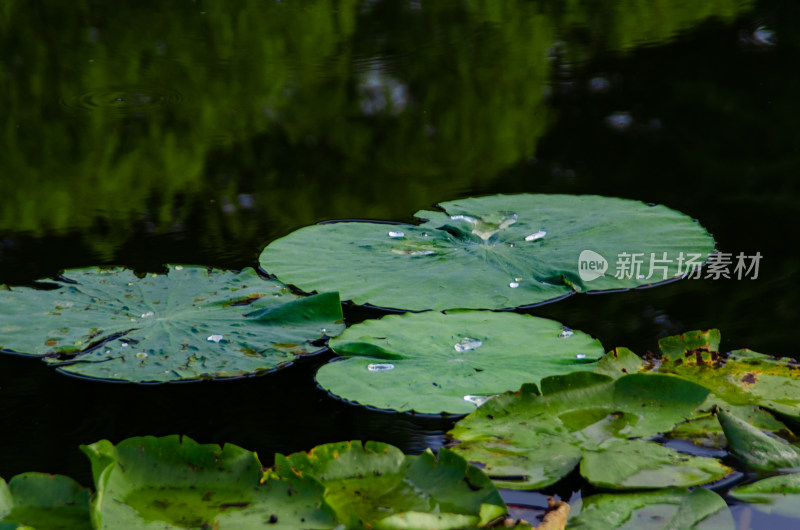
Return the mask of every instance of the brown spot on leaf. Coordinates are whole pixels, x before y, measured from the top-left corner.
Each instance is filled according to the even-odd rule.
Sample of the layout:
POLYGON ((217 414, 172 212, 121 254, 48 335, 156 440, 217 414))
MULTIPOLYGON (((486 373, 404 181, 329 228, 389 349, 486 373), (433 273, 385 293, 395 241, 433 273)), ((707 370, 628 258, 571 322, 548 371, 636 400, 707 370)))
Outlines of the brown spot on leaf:
POLYGON ((748 384, 753 384, 756 382, 757 378, 756 374, 753 372, 748 372, 742 377, 741 382, 748 384))

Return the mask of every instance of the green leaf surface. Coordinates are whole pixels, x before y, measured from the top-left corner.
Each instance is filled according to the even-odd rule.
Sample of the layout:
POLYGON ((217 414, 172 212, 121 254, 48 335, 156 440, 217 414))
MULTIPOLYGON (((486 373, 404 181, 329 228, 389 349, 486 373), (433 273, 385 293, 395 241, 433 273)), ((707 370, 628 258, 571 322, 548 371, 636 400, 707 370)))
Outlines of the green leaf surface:
POLYGON ((369 320, 351 327, 330 343, 331 348, 346 359, 321 366, 316 376, 318 383, 328 391, 347 400, 378 408, 423 413, 468 414, 490 397, 529 382, 538 383, 543 377, 580 370, 591 370, 604 350, 598 341, 583 333, 566 329, 558 322, 524 315, 478 311, 459 311, 449 313, 429 312, 387 316, 379 320, 369 320))
POLYGON ((718 352, 721 338, 720 330, 715 329, 704 331, 690 331, 680 335, 665 337, 659 341, 659 348, 664 356, 675 359, 681 356, 687 356, 697 352, 718 352))
POLYGON ((338 222, 305 227, 269 244, 261 254, 260 264, 268 271, 306 291, 337 289, 345 300, 382 307, 413 310, 463 308, 486 309, 511 308, 550 301, 578 291, 596 291, 639 287, 679 276, 679 258, 695 255, 702 264, 714 248, 714 241, 702 227, 687 216, 667 208, 624 199, 592 196, 522 194, 489 196, 441 203, 441 211, 419 211, 416 215, 422 223, 391 225, 362 222, 338 222), (588 267, 579 275, 579 258, 586 249, 600 256, 587 261, 607 262, 602 275, 590 276, 588 267), (641 263, 640 268, 616 266, 623 252, 641 263), (671 262, 651 262, 651 257, 671 262))
POLYGON ((753 405, 734 406, 724 402, 712 394, 698 409, 705 412, 700 412, 693 418, 677 426, 668 436, 679 439, 686 439, 698 446, 721 449, 726 448, 727 442, 721 425, 714 410, 724 410, 759 429, 772 432, 794 441, 796 437, 785 424, 777 420, 772 414, 753 405))
POLYGON ((340 442, 318 446, 308 453, 302 452, 287 456, 277 455, 274 471, 280 477, 290 477, 295 475, 312 476, 325 486, 325 500, 336 512, 338 519, 349 528, 415 528, 415 524, 427 524, 416 528, 458 528, 470 525, 481 526, 506 513, 505 504, 493 483, 481 470, 468 464, 463 458, 445 449, 440 450, 438 460, 429 450, 417 456, 406 456, 393 446, 377 442, 340 442))
POLYGON ((800 474, 795 473, 783 475, 768 478, 731 489, 728 494, 732 498, 742 502, 751 503, 754 508, 767 513, 796 518, 800 518, 800 474))
POLYGON ((252 268, 238 273, 193 266, 170 266, 168 274, 149 274, 141 278, 126 269, 77 269, 66 271, 63 278, 54 282, 59 288, 50 290, 16 287, 0 293, 0 349, 40 356, 63 372, 90 378, 139 382, 161 382, 206 378, 239 376, 282 368, 300 356, 320 351, 314 342, 326 336, 334 336, 343 330, 341 307, 336 292, 302 298, 292 295, 282 283, 262 279, 252 268))
POLYGON ((630 350, 623 347, 618 347, 610 351, 600 359, 594 370, 597 373, 608 375, 614 378, 617 378, 623 375, 635 373, 639 372, 642 367, 643 363, 642 359, 630 350))
POLYGON ((592 483, 610 488, 630 488, 697 485, 719 479, 731 471, 714 459, 688 456, 650 442, 628 439, 650 436, 671 430, 678 423, 687 419, 708 394, 707 390, 696 384, 675 377, 656 374, 629 374, 615 379, 599 374, 579 372, 542 380, 543 395, 539 395, 532 385, 498 396, 458 423, 449 434, 459 442, 453 450, 467 459, 485 466, 484 470, 499 486, 517 489, 534 489, 552 484, 564 477, 580 462, 582 475, 592 483))
POLYGON ((757 469, 793 468, 800 467, 800 450, 782 439, 770 436, 747 422, 725 411, 720 411, 717 416, 725 434, 729 452, 750 467, 757 469))
POLYGON ((0 529, 30 528, 45 530, 88 530, 92 528, 89 509, 89 491, 69 477, 31 472, 17 475, 7 483, 0 477, 0 529))
POLYGON ((160 438, 148 437, 130 438, 114 446, 106 440, 82 448, 92 462, 96 492, 92 510, 93 521, 97 529, 147 529, 204 528, 233 529, 266 526, 273 528, 311 528, 328 529, 336 526, 332 513, 322 502, 323 488, 316 480, 294 476, 262 480, 261 465, 255 454, 230 444, 223 446, 198 444, 186 437, 168 436, 160 438))
POLYGON ((672 488, 652 492, 621 494, 602 494, 590 496, 583 500, 580 512, 570 517, 567 528, 591 530, 609 530, 614 529, 637 530, 733 530, 736 526, 732 516, 724 500, 714 492, 699 487, 692 491, 682 488, 672 488))

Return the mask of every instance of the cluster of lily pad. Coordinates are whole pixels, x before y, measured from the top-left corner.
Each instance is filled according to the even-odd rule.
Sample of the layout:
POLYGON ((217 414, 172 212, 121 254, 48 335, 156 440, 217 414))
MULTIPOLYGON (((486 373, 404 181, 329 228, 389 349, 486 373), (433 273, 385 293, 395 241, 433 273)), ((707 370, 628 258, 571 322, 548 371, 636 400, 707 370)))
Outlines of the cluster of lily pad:
POLYGON ((14 477, 7 483, 0 478, 0 528, 118 529, 123 528, 201 528, 236 529, 262 527, 299 529, 370 528, 382 529, 479 527, 503 519, 508 510, 496 487, 483 472, 446 448, 436 457, 429 451, 417 456, 406 456, 395 447, 377 442, 340 442, 315 447, 312 451, 276 456, 275 466, 264 470, 256 454, 234 445, 201 445, 183 436, 129 438, 115 445, 106 440, 80 447, 90 460, 94 479, 94 495, 69 477, 27 472, 14 477))
MULTIPOLYGON (((578 256, 585 250, 613 259, 620 253, 647 256, 696 256, 703 262, 714 251, 714 240, 697 222, 668 208, 620 199, 591 196, 501 195, 442 203, 437 211, 417 212, 418 224, 339 222, 306 227, 266 246, 259 264, 281 282, 251 269, 238 272, 170 265, 166 274, 137 275, 127 269, 76 269, 35 287, 12 287, 0 292, 0 350, 40 357, 60 371, 86 378, 150 383, 239 376, 274 371, 325 349, 325 339, 337 357, 317 370, 316 381, 333 396, 366 407, 408 413, 466 415, 451 431, 452 449, 413 457, 381 444, 331 444, 303 454, 277 458, 275 467, 263 475, 255 455, 229 445, 221 449, 175 438, 127 440, 115 446, 105 441, 83 448, 92 461, 96 491, 91 505, 92 523, 101 529, 139 518, 185 527, 238 525, 258 520, 291 526, 302 513, 306 527, 455 528, 486 525, 507 513, 495 487, 532 490, 551 486, 574 472, 598 489, 616 491, 587 497, 569 523, 580 528, 607 528, 647 519, 653 512, 676 527, 712 527, 732 521, 724 498, 700 485, 714 484, 732 474, 731 464, 769 474, 800 466, 800 453, 788 423, 800 421, 800 384, 794 362, 743 350, 719 353, 719 331, 693 332, 660 341, 661 355, 642 358, 621 347, 606 353, 598 340, 551 320, 502 311, 556 300, 578 292, 630 289, 682 277, 678 263, 667 265, 660 278, 646 273, 612 274, 602 267, 589 277, 578 272, 578 256), (401 312, 345 328, 340 299, 401 312), (687 454, 661 442, 667 437, 727 451, 728 460, 687 454), (207 492, 200 487, 210 464, 229 465, 236 469, 207 492), (449 479, 466 481, 470 492, 449 483, 449 479), (293 498, 288 504, 274 505, 282 494, 293 498), (476 462, 490 478, 465 462, 476 462), (151 466, 150 457, 167 460, 151 466)), ((64 480, 28 474, 14 478, 0 494, 0 513, 26 513, 28 484, 54 489, 46 498, 89 498, 64 480)), ((780 475, 730 490, 730 498, 758 502, 776 498, 777 511, 792 511, 783 493, 800 491, 799 475, 780 475)))

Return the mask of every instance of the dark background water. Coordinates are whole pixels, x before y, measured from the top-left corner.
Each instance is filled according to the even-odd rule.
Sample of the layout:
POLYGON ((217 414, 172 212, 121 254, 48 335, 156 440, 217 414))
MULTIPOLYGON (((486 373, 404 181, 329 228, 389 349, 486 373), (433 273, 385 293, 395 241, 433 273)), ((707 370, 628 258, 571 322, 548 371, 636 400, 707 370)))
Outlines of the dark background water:
MULTIPOLYGON (((68 268, 110 263, 155 272, 165 263, 196 263, 228 268, 254 267, 265 244, 299 227, 329 219, 356 218, 410 221, 414 212, 457 197, 515 192, 601 194, 664 204, 696 218, 714 235, 721 251, 763 255, 757 280, 693 280, 632 292, 570 298, 526 312, 555 319, 596 336, 608 348, 623 344, 640 353, 655 348, 659 337, 692 329, 719 327, 725 349, 747 347, 765 353, 798 357, 794 332, 798 321, 800 256, 797 248, 800 103, 798 4, 787 0, 546 2, 542 1, 392 1, 64 2, 8 0, 0 10, 0 283, 24 284, 68 268)), ((91 471, 76 446, 105 438, 183 433, 203 442, 232 442, 258 452, 267 465, 275 452, 306 450, 319 443, 347 439, 381 439, 412 453, 441 445, 452 421, 369 412, 332 399, 314 385, 313 370, 330 356, 323 354, 281 372, 247 380, 152 387, 87 382, 58 375, 35 359, 0 355, 0 477, 33 470, 68 474, 88 484, 91 471)), ((348 307, 348 323, 376 315, 348 307)))

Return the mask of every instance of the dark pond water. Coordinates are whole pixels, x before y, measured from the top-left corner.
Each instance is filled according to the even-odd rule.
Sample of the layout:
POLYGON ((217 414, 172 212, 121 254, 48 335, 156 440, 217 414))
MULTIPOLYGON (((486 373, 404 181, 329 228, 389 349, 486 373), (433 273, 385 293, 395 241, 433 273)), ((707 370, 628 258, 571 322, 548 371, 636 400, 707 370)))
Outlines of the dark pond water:
MULTIPOLYGON (((265 244, 297 228, 328 219, 357 218, 409 221, 414 212, 454 198, 503 192, 599 194, 665 204, 700 220, 725 252, 763 255, 757 279, 684 281, 648 290, 571 298, 527 311, 596 335, 608 349, 621 344, 641 353, 656 347, 659 336, 712 326, 722 330, 723 346, 798 357, 795 336, 800 305, 798 234, 800 155, 799 7, 796 2, 773 0, 551 2, 539 1, 358 1, 34 2, 9 0, 0 7, 0 283, 25 283, 69 268, 111 263, 156 272, 164 263, 197 263, 229 268, 254 267, 265 244)), ((77 445, 107 438, 115 442, 133 435, 183 433, 203 442, 232 442, 258 452, 267 464, 276 451, 287 453, 342 439, 373 439, 392 443, 411 453, 442 445, 452 421, 370 412, 331 399, 314 385, 313 370, 331 356, 323 354, 279 373, 247 380, 152 387, 87 382, 58 375, 35 359, 0 355, 0 477, 33 470, 67 474, 89 484, 91 472, 77 445)), ((793 527, 792 522, 735 506, 741 526, 793 527)), ((567 498, 583 485, 574 479, 551 490, 567 498)), ((349 324, 377 314, 347 307, 349 324)), ((514 494, 513 502, 538 506, 542 496, 514 494)))

